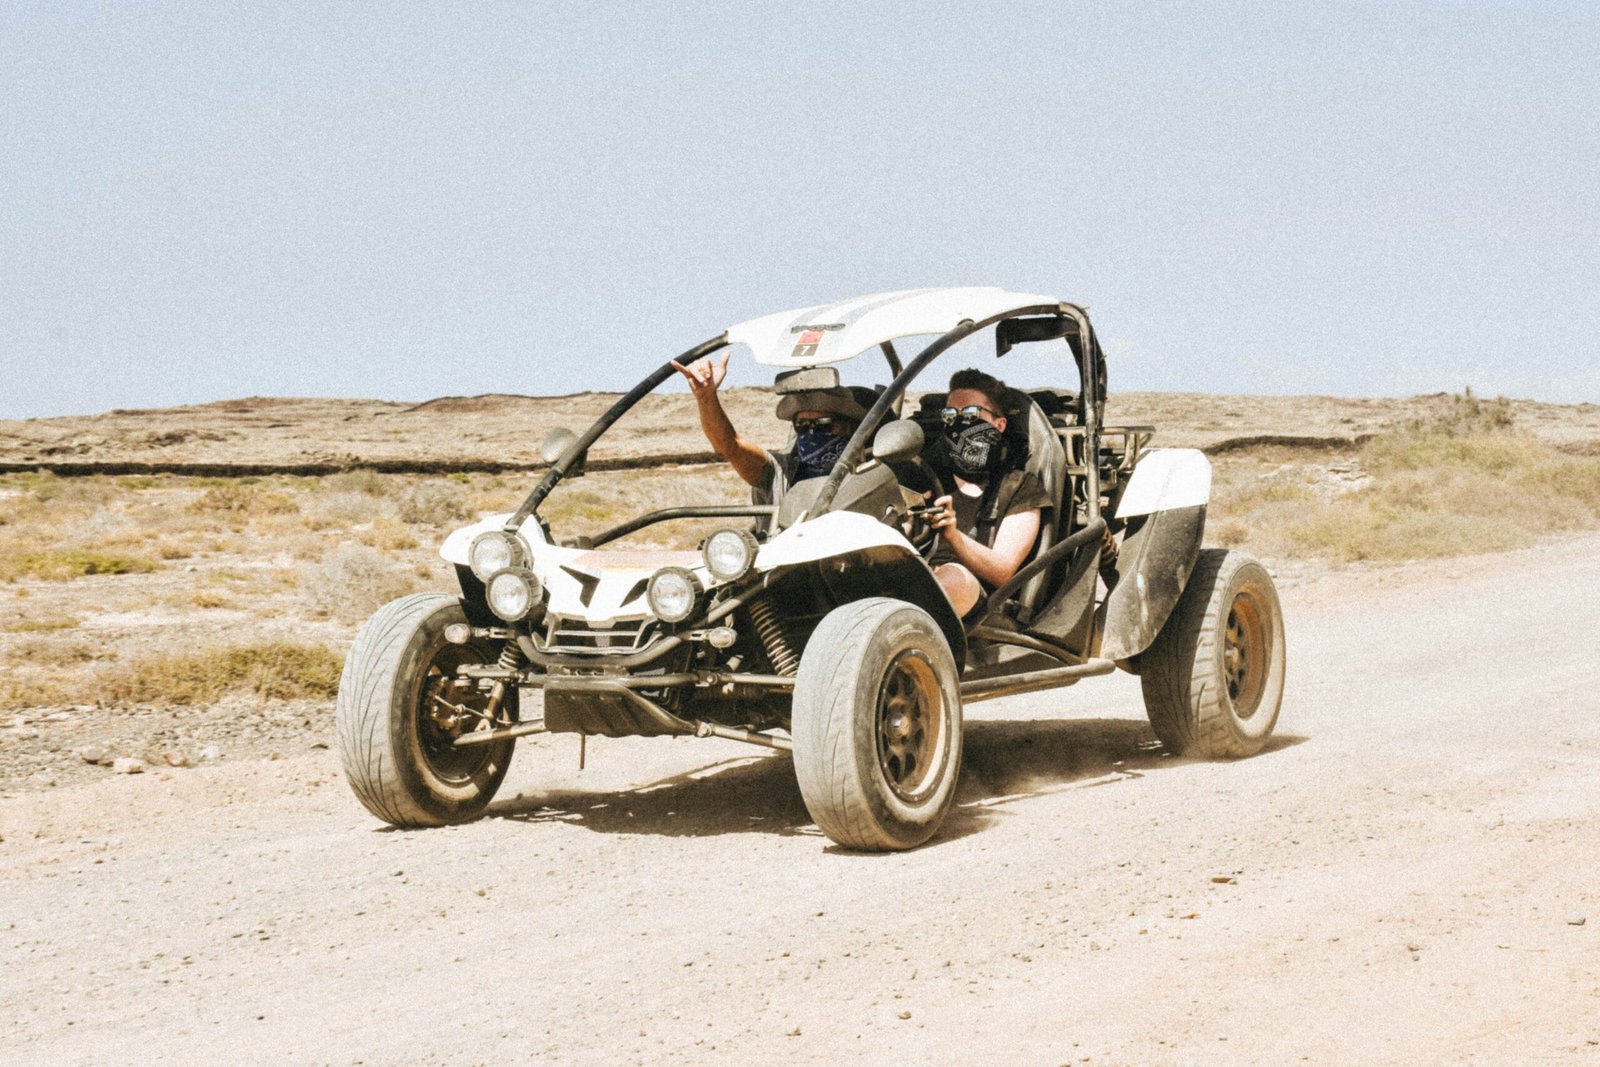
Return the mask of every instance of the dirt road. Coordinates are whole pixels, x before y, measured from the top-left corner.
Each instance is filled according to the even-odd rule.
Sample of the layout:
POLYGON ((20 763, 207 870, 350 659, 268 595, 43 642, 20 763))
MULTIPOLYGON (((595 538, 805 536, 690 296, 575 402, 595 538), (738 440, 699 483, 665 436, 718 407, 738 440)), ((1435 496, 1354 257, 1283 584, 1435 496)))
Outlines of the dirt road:
POLYGON ((580 774, 575 738, 524 744, 493 817, 468 827, 407 834, 383 830, 350 797, 331 754, 122 778, 1 801, 0 1063, 499 1063, 910 1062, 941 1063, 1600 1063, 1600 665, 1593 612, 1600 581, 1600 538, 1589 536, 1522 553, 1327 577, 1288 590, 1290 682, 1277 743, 1239 764, 1185 764, 1161 757, 1144 722, 1136 680, 1123 677, 972 708, 960 806, 935 844, 907 855, 866 856, 838 853, 808 824, 786 758, 708 740, 593 741, 580 774))

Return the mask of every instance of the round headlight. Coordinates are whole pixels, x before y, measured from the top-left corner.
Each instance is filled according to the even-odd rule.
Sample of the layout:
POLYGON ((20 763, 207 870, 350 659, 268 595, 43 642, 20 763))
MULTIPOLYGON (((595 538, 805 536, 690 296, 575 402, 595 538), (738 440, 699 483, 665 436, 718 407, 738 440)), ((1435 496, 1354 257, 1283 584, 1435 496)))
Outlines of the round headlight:
POLYGON ((493 575, 486 584, 486 596, 490 609, 499 617, 508 622, 515 622, 525 617, 538 607, 542 601, 542 587, 537 577, 528 571, 520 569, 507 569, 493 575))
POLYGON ((652 576, 647 587, 647 599, 652 612, 663 621, 676 623, 686 619, 694 612, 699 587, 692 574, 686 570, 674 567, 662 569, 652 576))
POLYGON ((481 581, 487 581, 489 577, 502 570, 520 566, 526 562, 527 554, 526 549, 520 538, 501 531, 491 531, 480 535, 472 544, 469 550, 469 565, 474 575, 481 581))
POLYGON ((707 569, 719 580, 730 581, 741 577, 748 572, 755 560, 758 544, 750 530, 724 529, 712 534, 704 544, 703 557, 707 569))

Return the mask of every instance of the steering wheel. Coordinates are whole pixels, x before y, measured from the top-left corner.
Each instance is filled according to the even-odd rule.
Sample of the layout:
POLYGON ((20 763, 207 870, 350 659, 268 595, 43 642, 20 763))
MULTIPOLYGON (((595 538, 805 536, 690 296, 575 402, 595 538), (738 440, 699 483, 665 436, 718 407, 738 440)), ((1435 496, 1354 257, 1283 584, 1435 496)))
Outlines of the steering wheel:
MULTIPOLYGON (((915 505, 903 512, 899 525, 901 531, 924 559, 931 558, 939 542, 939 532, 924 519, 923 505, 915 505)), ((904 463, 913 477, 901 479, 901 485, 913 492, 926 492, 928 504, 948 494, 936 469, 919 457, 904 463)))

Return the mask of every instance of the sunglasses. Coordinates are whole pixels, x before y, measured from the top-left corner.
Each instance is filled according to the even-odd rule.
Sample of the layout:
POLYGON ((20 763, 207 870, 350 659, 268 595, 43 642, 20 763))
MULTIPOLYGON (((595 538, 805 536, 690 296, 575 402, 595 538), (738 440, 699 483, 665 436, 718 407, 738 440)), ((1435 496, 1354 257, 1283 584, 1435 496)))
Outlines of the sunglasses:
POLYGON ((822 416, 813 418, 797 418, 792 421, 796 432, 805 432, 811 430, 831 431, 835 425, 840 421, 833 416, 822 416))
POLYGON ((940 416, 943 423, 947 425, 952 425, 958 422, 969 422, 978 420, 984 412, 995 418, 1002 417, 1000 413, 979 405, 968 405, 958 409, 954 407, 945 407, 941 409, 940 416))

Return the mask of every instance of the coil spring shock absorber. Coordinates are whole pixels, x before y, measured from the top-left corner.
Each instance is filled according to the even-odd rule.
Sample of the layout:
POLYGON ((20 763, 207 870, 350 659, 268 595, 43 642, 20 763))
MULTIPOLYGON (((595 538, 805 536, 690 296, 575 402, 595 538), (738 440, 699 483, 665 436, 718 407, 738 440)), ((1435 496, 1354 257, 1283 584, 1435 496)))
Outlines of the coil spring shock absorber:
POLYGON ((765 597, 759 597, 749 602, 748 609, 757 634, 762 643, 773 666, 780 675, 794 676, 797 672, 799 658, 783 629, 769 600, 765 597))
MULTIPOLYGON (((511 725, 510 719, 500 715, 500 708, 510 687, 506 680, 496 680, 491 691, 486 712, 492 725, 511 725)), ((515 638, 506 641, 497 662, 497 667, 503 670, 517 670, 527 662, 515 638)))

